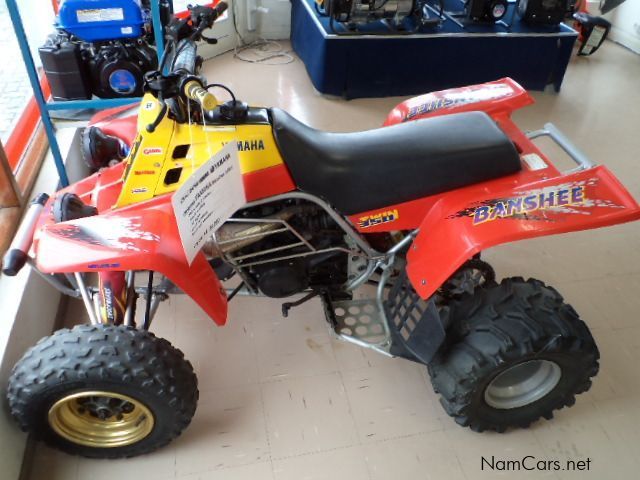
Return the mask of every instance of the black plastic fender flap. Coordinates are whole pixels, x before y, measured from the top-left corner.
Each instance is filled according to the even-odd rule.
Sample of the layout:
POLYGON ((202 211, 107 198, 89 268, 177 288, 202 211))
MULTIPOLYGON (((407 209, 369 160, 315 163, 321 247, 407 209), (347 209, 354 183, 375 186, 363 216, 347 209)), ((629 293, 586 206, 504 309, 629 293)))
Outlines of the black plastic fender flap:
POLYGON ((392 288, 387 299, 384 303, 385 312, 392 340, 390 351, 392 355, 402 357, 419 363, 428 364, 442 345, 446 337, 445 326, 433 299, 423 300, 413 288, 405 271, 397 279, 392 288))

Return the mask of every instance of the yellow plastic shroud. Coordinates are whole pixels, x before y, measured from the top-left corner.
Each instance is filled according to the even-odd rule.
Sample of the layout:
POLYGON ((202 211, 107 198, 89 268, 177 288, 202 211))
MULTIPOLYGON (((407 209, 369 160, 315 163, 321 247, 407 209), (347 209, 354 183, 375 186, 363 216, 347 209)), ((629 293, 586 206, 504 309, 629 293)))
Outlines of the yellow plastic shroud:
POLYGON ((281 164, 283 160, 275 143, 271 125, 263 124, 229 125, 195 125, 179 124, 166 116, 152 133, 147 132, 146 127, 156 119, 161 109, 160 103, 150 94, 146 94, 141 101, 137 124, 138 134, 129 154, 123 180, 123 187, 115 207, 121 207, 150 199, 156 196, 175 191, 200 166, 228 142, 235 141, 238 145, 241 173, 246 174, 281 164))

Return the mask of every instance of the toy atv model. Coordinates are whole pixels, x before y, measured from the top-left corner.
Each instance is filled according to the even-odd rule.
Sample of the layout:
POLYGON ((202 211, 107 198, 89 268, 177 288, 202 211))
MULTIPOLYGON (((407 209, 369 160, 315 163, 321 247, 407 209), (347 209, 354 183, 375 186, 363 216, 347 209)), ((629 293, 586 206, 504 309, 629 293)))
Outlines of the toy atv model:
POLYGON ((146 453, 168 443, 186 428, 194 414, 198 398, 197 380, 190 363, 166 340, 155 337, 149 330, 160 302, 172 293, 187 293, 218 326, 226 324, 228 302, 238 291, 278 298, 302 295, 283 306, 283 313, 313 297, 321 298, 329 328, 342 339, 376 351, 426 365, 445 410, 460 424, 477 431, 526 427, 541 417, 551 418, 553 410, 574 404, 574 396, 587 390, 598 370, 599 352, 587 327, 556 290, 535 279, 509 278, 497 282, 492 267, 479 258, 483 249, 507 242, 616 224, 640 219, 639 205, 605 166, 595 166, 550 123, 541 130, 524 134, 509 117, 514 110, 534 102, 528 94, 510 79, 429 94, 403 102, 391 112, 382 128, 356 133, 326 133, 307 127, 282 110, 251 107, 235 99, 220 105, 198 73, 200 64, 195 42, 227 6, 222 2, 216 8, 194 7, 190 18, 173 20, 168 28, 169 50, 158 71, 149 73, 137 121, 137 134, 120 139, 129 151, 125 159, 49 196, 41 194, 34 200, 4 261, 4 274, 15 275, 26 262, 60 291, 83 300, 92 323, 57 331, 30 349, 15 367, 6 390, 11 413, 23 429, 68 452, 91 457, 122 457, 146 453), (247 203, 218 228, 191 263, 187 262, 172 204, 173 193, 224 144, 236 142, 247 203), (561 173, 531 140, 542 136, 555 140, 578 165, 561 173), (145 310, 135 313, 136 300, 144 301, 145 310))

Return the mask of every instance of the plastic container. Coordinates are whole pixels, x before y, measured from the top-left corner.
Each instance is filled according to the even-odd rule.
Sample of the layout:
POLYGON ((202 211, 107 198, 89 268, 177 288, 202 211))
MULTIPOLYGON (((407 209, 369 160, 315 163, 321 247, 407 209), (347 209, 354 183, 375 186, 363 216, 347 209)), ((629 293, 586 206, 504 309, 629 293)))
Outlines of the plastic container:
POLYGON ((136 38, 142 35, 144 22, 139 0, 64 0, 59 10, 58 27, 76 36, 82 40, 89 42, 130 38, 136 38))

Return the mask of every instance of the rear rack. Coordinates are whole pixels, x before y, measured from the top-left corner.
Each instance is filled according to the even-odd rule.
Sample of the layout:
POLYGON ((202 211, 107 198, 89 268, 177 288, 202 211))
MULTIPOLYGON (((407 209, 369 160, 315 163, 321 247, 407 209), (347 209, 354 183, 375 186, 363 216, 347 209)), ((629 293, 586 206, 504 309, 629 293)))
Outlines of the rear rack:
POLYGON ((531 140, 544 136, 550 137, 558 146, 562 148, 573 161, 579 166, 564 173, 572 173, 591 168, 597 165, 592 161, 555 126, 551 123, 546 123, 542 129, 532 131, 527 133, 527 137, 531 140))

